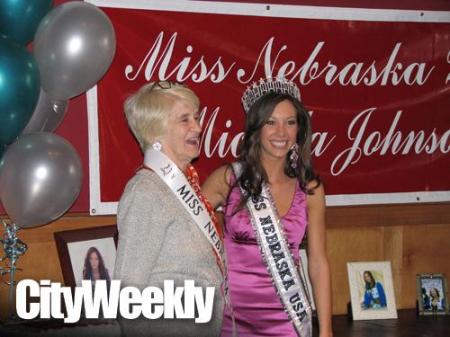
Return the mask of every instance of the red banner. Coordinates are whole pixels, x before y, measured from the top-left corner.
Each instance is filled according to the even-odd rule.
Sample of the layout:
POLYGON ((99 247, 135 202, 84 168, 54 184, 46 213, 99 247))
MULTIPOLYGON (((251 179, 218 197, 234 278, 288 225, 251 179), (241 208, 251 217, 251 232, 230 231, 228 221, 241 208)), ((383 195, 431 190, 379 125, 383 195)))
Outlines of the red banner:
MULTIPOLYGON (((140 150, 127 126, 123 111, 123 103, 126 97, 147 82, 167 79, 185 83, 197 93, 201 101, 201 118, 203 129, 200 158, 195 163, 203 178, 220 165, 235 159, 245 117, 240 101, 241 94, 252 82, 268 76, 283 76, 298 83, 304 104, 311 111, 314 135, 312 151, 315 167, 324 181, 329 205, 431 201, 450 201, 449 157, 450 113, 450 17, 448 12, 359 9, 203 2, 201 6, 191 1, 174 1, 142 8, 113 8, 124 4, 120 1, 91 1, 101 7, 111 20, 116 31, 117 51, 113 64, 105 77, 88 95, 90 157, 91 207, 98 214, 112 213, 127 181, 142 161, 140 150)), ((127 7, 133 7, 133 1, 127 1, 127 7)))

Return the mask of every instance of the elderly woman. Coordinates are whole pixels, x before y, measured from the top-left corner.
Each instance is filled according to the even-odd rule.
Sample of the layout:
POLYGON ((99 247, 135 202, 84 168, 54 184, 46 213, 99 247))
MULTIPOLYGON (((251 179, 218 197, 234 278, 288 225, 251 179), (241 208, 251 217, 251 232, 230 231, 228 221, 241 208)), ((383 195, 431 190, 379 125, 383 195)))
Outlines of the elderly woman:
MULTIPOLYGON (((180 319, 164 317, 158 319, 120 320, 126 336, 218 336, 221 328, 223 309, 223 301, 221 288, 223 264, 221 257, 223 253, 222 243, 210 205, 200 193, 197 175, 190 162, 199 155, 200 134, 201 130, 198 113, 199 101, 193 91, 181 84, 169 82, 156 82, 145 85, 125 101, 125 111, 129 126, 139 143, 144 154, 144 165, 129 181, 120 200, 117 217, 119 233, 118 248, 114 274, 114 279, 122 280, 122 286, 133 286, 143 289, 150 286, 158 287, 163 290, 165 280, 174 280, 175 287, 184 286, 185 280, 193 280, 196 286, 201 286, 205 298, 205 287, 214 287, 214 306, 211 321, 207 323, 195 323, 193 319, 180 319)), ((193 312, 198 313, 197 307, 193 312)))

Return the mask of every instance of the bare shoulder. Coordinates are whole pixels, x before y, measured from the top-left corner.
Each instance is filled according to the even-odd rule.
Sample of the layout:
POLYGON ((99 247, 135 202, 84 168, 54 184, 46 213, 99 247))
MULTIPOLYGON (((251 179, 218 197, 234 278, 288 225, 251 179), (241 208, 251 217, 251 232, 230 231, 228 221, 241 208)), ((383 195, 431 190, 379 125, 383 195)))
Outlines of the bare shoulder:
POLYGON ((317 181, 318 180, 311 180, 307 185, 307 189, 311 189, 313 193, 314 194, 307 194, 307 199, 308 207, 325 207, 325 193, 324 188, 322 183, 317 181))
POLYGON ((205 182, 205 183, 209 181, 216 181, 222 183, 229 184, 231 176, 232 170, 231 166, 228 164, 221 166, 212 172, 208 177, 205 182))
POLYGON ((230 165, 223 165, 212 172, 207 178, 204 182, 202 186, 202 190, 211 188, 211 186, 220 187, 221 189, 225 189, 225 188, 230 186, 231 179, 232 173, 232 169, 230 165))
POLYGON ((214 208, 224 203, 228 195, 230 189, 231 181, 232 169, 230 165, 223 165, 211 173, 205 181, 202 186, 202 191, 209 200, 214 208))

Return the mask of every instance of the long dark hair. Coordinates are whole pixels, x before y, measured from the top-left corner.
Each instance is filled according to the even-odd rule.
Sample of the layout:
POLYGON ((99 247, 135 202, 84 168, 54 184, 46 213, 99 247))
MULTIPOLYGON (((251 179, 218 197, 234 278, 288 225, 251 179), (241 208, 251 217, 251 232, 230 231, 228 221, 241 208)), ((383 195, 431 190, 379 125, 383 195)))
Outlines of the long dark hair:
POLYGON ((436 293, 437 297, 438 300, 440 298, 440 294, 438 289, 434 287, 430 289, 430 296, 432 299, 435 298, 432 294, 432 290, 434 289, 436 293))
POLYGON ((99 260, 99 269, 100 279, 104 279, 106 280, 109 278, 108 275, 102 256, 96 247, 90 247, 87 252, 86 255, 84 262, 83 277, 83 279, 91 279, 93 275, 93 271, 89 260, 92 253, 96 253, 99 260))
MULTIPOLYGON (((261 161, 261 130, 269 119, 278 104, 286 100, 292 103, 297 113, 296 115, 298 127, 296 140, 299 147, 299 154, 296 169, 292 168, 287 160, 284 169, 285 174, 290 177, 297 177, 301 188, 306 194, 313 194, 315 189, 321 184, 319 176, 314 172, 311 159, 311 141, 312 135, 310 118, 308 113, 301 102, 288 94, 284 94, 271 92, 263 96, 252 105, 247 114, 244 137, 240 147, 240 153, 239 160, 242 166, 242 173, 236 182, 247 192, 241 198, 240 204, 238 208, 242 208, 250 197, 256 197, 260 195, 262 190, 262 183, 268 181, 267 175, 261 161), (307 188, 308 183, 315 180, 318 183, 312 188, 307 188)), ((290 150, 287 155, 288 159, 291 154, 290 150)))
POLYGON ((368 291, 369 290, 375 287, 376 283, 376 282, 371 271, 364 271, 364 275, 368 275, 372 281, 368 282, 364 279, 365 283, 365 287, 368 291))

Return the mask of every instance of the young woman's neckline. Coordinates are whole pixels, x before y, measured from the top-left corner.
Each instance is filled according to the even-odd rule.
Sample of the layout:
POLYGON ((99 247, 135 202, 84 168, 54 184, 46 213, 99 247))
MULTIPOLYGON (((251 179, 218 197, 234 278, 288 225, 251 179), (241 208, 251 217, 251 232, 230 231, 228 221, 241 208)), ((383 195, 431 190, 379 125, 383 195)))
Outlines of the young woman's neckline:
POLYGON ((297 194, 300 187, 299 184, 298 179, 295 179, 295 183, 294 192, 291 199, 289 206, 284 214, 282 216, 280 213, 277 206, 276 205, 275 200, 272 194, 270 184, 266 184, 268 185, 269 192, 270 194, 270 198, 272 198, 273 205, 279 219, 283 219, 290 214, 294 206, 296 199, 297 194))

